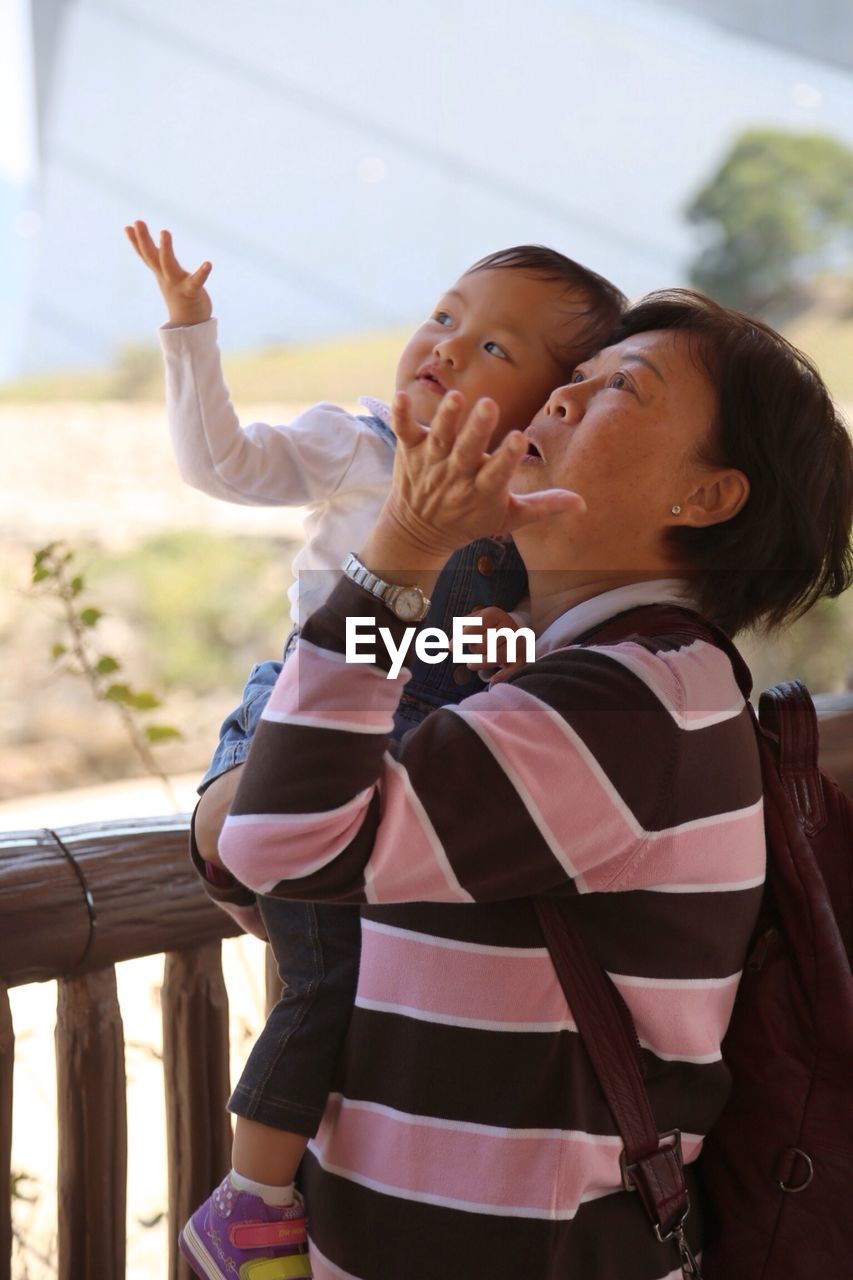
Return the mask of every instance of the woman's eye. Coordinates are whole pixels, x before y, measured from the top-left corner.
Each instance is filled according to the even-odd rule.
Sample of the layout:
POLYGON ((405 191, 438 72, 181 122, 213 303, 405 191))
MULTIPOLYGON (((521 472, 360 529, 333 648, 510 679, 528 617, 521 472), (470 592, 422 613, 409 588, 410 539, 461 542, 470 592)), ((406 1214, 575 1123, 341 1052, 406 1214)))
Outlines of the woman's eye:
POLYGON ((434 314, 433 318, 436 322, 442 325, 449 325, 451 322, 451 316, 445 311, 438 311, 434 314))
POLYGON ((500 345, 493 341, 487 341, 484 345, 484 349, 491 354, 492 354, 501 359, 508 359, 508 355, 500 345))
POLYGON ((616 373, 611 377, 609 385, 614 389, 631 391, 633 388, 623 373, 616 373))

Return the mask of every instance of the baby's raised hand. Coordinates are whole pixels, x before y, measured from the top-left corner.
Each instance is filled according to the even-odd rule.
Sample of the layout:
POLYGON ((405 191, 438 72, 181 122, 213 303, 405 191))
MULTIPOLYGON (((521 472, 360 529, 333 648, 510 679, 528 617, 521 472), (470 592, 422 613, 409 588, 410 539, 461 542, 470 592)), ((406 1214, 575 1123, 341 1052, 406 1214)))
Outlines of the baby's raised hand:
POLYGON ((494 633, 507 631, 516 632, 523 624, 511 614, 496 606, 491 606, 470 611, 469 617, 479 616, 482 620, 482 646, 480 647, 476 638, 470 635, 466 636, 466 649, 471 652, 479 651, 476 659, 469 660, 466 664, 472 670, 496 666, 503 667, 521 665, 525 655, 525 646, 523 641, 517 644, 515 656, 511 663, 507 635, 494 633), (493 644, 487 648, 487 642, 491 632, 493 637, 493 644))
POLYGON ((212 268, 211 262, 205 262, 193 273, 189 273, 178 263, 173 251, 171 233, 166 230, 161 232, 159 247, 153 240, 145 222, 138 219, 134 224, 124 227, 127 237, 137 254, 154 275, 168 308, 170 324, 174 326, 194 325, 210 319, 212 312, 211 299, 204 286, 212 268))

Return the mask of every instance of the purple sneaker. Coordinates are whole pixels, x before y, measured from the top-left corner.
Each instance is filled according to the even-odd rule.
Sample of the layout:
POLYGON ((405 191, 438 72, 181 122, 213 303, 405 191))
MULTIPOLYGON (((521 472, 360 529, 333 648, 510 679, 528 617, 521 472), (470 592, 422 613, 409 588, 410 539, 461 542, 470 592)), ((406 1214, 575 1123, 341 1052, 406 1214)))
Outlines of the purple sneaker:
POLYGON ((288 1280, 312 1277, 307 1248, 306 1220, 303 1202, 298 1195, 294 1205, 286 1207, 270 1206, 259 1197, 236 1189, 227 1176, 224 1181, 192 1216, 179 1236, 180 1249, 195 1274, 205 1280, 288 1280))

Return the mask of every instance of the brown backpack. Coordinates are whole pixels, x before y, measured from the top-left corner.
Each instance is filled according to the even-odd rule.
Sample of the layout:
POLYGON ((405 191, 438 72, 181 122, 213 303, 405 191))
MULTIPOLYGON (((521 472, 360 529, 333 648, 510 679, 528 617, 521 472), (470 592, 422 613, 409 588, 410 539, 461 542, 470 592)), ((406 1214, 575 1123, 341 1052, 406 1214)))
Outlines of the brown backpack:
MULTIPOLYGON (((700 1270, 682 1231, 689 1209, 677 1135, 659 1135, 642 1080, 642 1062, 630 1013, 618 992, 554 901, 540 898, 536 904, 545 939, 624 1145, 623 1174, 626 1187, 638 1191, 671 1266, 676 1250, 684 1275, 713 1280, 816 1280, 853 1271, 853 982, 853 801, 818 767, 818 724, 806 686, 795 680, 762 693, 755 722, 763 779, 768 862, 764 900, 722 1052, 734 1080, 728 1104, 706 1139, 698 1166, 703 1188, 704 1244, 700 1270)), ((697 615, 666 605, 630 611, 577 641, 586 644, 664 635, 706 640, 727 651, 745 699, 752 689, 749 671, 729 637, 697 615)))

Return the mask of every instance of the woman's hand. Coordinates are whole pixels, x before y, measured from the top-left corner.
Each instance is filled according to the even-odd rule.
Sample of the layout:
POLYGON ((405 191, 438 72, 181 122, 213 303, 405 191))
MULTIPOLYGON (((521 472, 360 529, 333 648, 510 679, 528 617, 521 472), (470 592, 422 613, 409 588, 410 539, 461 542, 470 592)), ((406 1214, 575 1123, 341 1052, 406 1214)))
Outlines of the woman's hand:
POLYGON ((442 400, 428 429, 415 422, 407 395, 397 394, 393 407, 393 426, 398 439, 391 492, 360 556, 365 564, 390 581, 414 583, 426 590, 451 553, 479 537, 507 533, 557 513, 585 508, 582 498, 569 490, 555 489, 515 495, 509 487, 528 449, 522 432, 511 431, 492 454, 485 452, 498 420, 497 404, 482 398, 467 415, 462 395, 451 391, 442 400))
POLYGON ((145 221, 137 220, 133 225, 125 227, 126 236, 138 255, 154 274, 168 309, 170 325, 178 327, 197 324, 209 319, 212 314, 212 303, 204 285, 212 269, 212 264, 206 261, 193 273, 187 272, 178 262, 174 254, 170 231, 162 230, 159 246, 154 243, 145 221))

